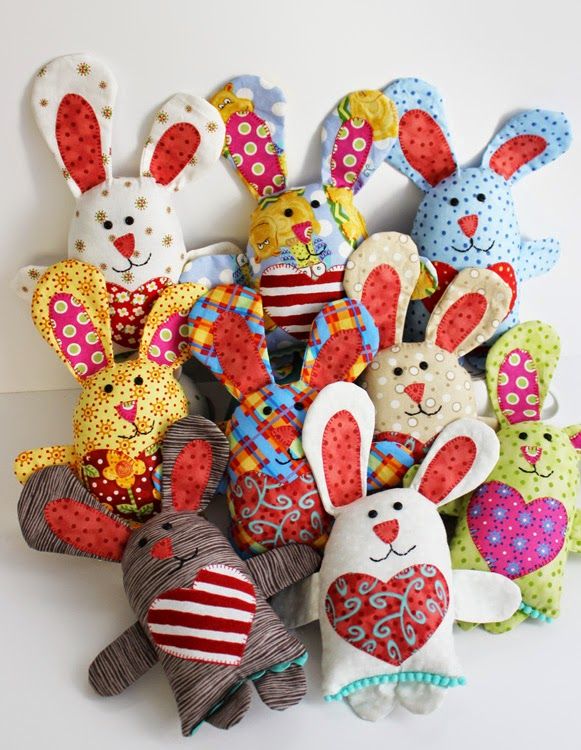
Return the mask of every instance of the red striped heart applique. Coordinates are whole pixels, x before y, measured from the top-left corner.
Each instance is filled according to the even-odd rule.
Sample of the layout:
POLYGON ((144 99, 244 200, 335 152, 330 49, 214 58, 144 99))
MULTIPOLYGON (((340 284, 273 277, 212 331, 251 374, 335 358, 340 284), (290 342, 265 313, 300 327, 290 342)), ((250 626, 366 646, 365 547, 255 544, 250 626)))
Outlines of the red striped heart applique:
POLYGON ((161 650, 173 656, 187 660, 237 666, 241 663, 256 611, 256 599, 255 588, 249 579, 237 569, 224 565, 211 565, 200 570, 190 588, 175 588, 163 593, 154 600, 148 612, 147 623, 153 640, 161 650))

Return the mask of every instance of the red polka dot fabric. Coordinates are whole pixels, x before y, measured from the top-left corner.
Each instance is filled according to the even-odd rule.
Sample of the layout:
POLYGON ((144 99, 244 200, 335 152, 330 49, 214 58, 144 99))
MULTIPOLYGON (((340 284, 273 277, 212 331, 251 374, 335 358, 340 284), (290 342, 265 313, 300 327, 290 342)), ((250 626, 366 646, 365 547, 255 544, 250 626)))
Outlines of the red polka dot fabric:
POLYGON ((350 412, 343 410, 333 415, 325 427, 322 443, 322 450, 325 479, 329 493, 330 499, 334 507, 342 507, 362 497, 365 493, 365 489, 362 485, 360 465, 361 437, 357 421, 350 412))
POLYGON ((83 193, 104 181, 106 177, 103 159, 100 130, 96 115, 88 101, 78 94, 67 94, 62 100, 58 109, 56 121, 56 138, 59 151, 68 173, 83 193))
POLYGON ((436 504, 442 501, 464 478, 472 467, 477 455, 477 449, 473 440, 467 436, 459 436, 449 441, 442 446, 431 461, 424 474, 418 492, 436 504))

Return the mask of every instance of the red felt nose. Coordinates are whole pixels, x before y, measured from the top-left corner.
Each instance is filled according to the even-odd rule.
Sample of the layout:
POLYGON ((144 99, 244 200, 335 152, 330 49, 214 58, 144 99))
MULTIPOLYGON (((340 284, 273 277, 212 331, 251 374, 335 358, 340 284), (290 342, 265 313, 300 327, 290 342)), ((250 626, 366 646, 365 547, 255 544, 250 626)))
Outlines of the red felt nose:
POLYGON ((292 443, 298 436, 297 431, 291 426, 283 426, 283 427, 272 428, 272 434, 276 442, 286 451, 292 443))
POLYGON ((133 254, 135 247, 135 239, 133 233, 129 233, 117 238, 113 243, 115 247, 120 253, 123 257, 128 258, 133 254))
POLYGON ((478 223, 478 216, 474 214, 459 218, 458 223, 462 231, 467 237, 471 238, 475 233, 477 229, 478 223))
POLYGON ((173 549, 171 540, 168 536, 160 540, 154 544, 151 550, 151 556, 158 559, 165 559, 173 556, 173 549))
POLYGON ((399 532, 399 524, 397 520, 393 519, 373 526, 373 530, 376 534, 384 543, 389 544, 395 540, 399 532))
POLYGON ((414 402, 419 404, 422 400, 424 394, 425 386, 423 383, 412 383, 405 387, 404 391, 414 402))

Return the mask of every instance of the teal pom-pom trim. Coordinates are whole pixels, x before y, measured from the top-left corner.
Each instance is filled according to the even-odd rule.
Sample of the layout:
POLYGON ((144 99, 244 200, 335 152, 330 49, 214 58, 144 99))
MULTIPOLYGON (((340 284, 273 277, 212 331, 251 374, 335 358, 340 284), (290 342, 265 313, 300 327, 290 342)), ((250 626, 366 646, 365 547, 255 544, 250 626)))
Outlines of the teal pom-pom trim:
POLYGON ((553 623, 553 618, 543 613, 539 610, 523 602, 519 606, 519 611, 521 611, 528 616, 534 619, 537 619, 543 622, 549 623, 553 623))
POLYGON ((376 685, 392 683, 407 682, 413 682, 431 684, 443 688, 449 688, 466 685, 466 678, 462 676, 456 677, 425 672, 415 672, 409 671, 406 672, 378 675, 353 681, 345 686, 337 693, 324 696, 324 700, 328 702, 341 700, 361 689, 376 685))

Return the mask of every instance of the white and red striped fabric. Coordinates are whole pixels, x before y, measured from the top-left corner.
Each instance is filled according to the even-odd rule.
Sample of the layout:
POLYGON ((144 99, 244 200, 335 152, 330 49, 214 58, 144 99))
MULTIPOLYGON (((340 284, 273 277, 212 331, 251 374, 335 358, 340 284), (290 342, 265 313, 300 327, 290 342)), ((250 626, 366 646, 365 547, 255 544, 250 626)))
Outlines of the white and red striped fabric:
POLYGON ((241 662, 256 611, 256 598, 254 586, 242 572, 225 565, 212 565, 199 570, 191 588, 176 588, 163 593, 153 601, 149 609, 147 621, 153 640, 161 650, 178 657, 189 660, 238 666, 241 662))
POLYGON ((339 299, 344 295, 343 284, 344 266, 340 265, 333 266, 321 275, 314 279, 304 272, 288 264, 276 264, 265 269, 261 275, 260 290, 265 310, 274 322, 288 333, 298 339, 307 339, 313 320, 325 304, 339 299))

